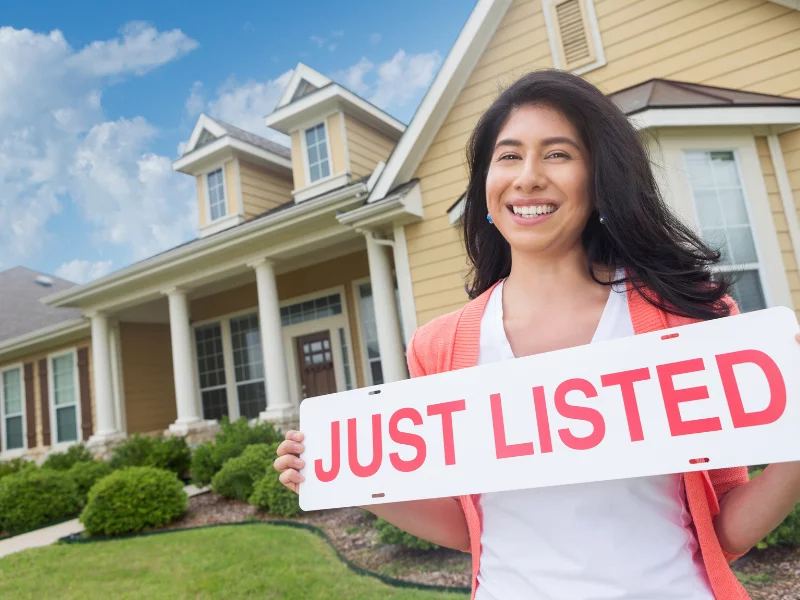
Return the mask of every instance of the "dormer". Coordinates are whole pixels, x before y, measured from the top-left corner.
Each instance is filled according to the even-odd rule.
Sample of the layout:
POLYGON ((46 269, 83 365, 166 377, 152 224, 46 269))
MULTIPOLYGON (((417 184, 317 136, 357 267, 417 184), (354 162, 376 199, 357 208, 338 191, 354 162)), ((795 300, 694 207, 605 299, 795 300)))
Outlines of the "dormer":
POLYGON ((405 129, 403 124, 369 102, 315 70, 301 63, 296 68, 274 111, 265 118, 267 126, 291 136, 291 151, 294 186, 292 194, 295 202, 301 202, 361 179, 368 179, 380 162, 385 162, 405 129))
POLYGON ((173 163, 174 170, 195 176, 197 184, 199 235, 203 237, 237 225, 286 203, 292 201, 292 174, 291 153, 289 148, 205 115, 200 115, 184 154, 173 163))

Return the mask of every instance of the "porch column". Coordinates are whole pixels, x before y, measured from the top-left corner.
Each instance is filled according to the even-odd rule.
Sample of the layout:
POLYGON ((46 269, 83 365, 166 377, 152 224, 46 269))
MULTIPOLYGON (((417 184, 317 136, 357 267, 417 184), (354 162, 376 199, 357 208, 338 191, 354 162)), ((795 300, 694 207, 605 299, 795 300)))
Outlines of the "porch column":
POLYGON ((90 314, 91 324, 92 352, 93 366, 92 364, 96 426, 95 432, 87 442, 91 445, 101 444, 110 439, 117 438, 121 435, 116 426, 112 377, 112 365, 109 338, 109 321, 106 315, 98 312, 90 314))
POLYGON ((192 350, 192 334, 190 322, 189 304, 185 291, 174 288, 165 292, 168 297, 170 322, 171 342, 177 410, 177 420, 168 427, 170 431, 179 435, 186 435, 192 430, 203 426, 204 422, 198 412, 198 404, 195 397, 195 369, 192 350))
POLYGON ((365 233, 378 341, 383 377, 386 383, 407 379, 407 370, 402 341, 402 337, 394 289, 394 282, 387 248, 372 236, 371 232, 365 233))
POLYGON ((284 351, 281 319, 276 277, 274 266, 268 259, 261 259, 248 265, 254 269, 256 274, 260 330, 267 395, 267 409, 259 415, 259 419, 282 422, 292 417, 294 409, 291 403, 286 359, 284 351))

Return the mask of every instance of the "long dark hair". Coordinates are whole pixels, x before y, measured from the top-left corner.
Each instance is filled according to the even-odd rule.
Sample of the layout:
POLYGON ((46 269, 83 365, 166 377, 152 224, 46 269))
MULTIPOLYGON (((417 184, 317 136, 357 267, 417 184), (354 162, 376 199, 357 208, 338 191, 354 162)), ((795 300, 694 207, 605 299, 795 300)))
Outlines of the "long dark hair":
POLYGON ((469 140, 467 154, 470 175, 463 216, 463 236, 472 269, 468 291, 471 298, 477 297, 511 272, 510 246, 495 227, 487 222, 486 179, 497 136, 513 110, 524 105, 546 105, 559 111, 576 127, 590 156, 590 196, 594 210, 582 234, 582 243, 588 255, 588 271, 598 284, 629 282, 652 305, 676 315, 700 319, 709 319, 730 315, 730 309, 724 298, 729 288, 728 279, 710 270, 720 259, 720 253, 710 248, 671 212, 662 198, 652 172, 648 154, 637 132, 619 108, 598 89, 580 77, 558 70, 540 70, 523 76, 501 93, 480 119, 469 140), (594 269, 598 264, 613 268, 625 268, 625 280, 610 282, 599 280, 594 269), (600 223, 598 215, 603 214, 605 224, 600 223))

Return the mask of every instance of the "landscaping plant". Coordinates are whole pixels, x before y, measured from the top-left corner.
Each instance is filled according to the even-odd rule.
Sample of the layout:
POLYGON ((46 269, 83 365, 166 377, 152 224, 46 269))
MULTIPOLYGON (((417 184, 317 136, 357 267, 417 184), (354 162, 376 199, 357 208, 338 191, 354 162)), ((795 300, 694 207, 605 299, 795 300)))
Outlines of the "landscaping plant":
POLYGON ((0 532, 15 533, 43 526, 52 522, 75 516, 80 509, 81 503, 77 487, 71 476, 67 472, 33 467, 21 470, 0 480, 0 532))
POLYGON ((82 442, 71 446, 64 452, 54 452, 49 455, 42 465, 42 468, 64 471, 69 470, 75 464, 79 462, 90 462, 94 461, 94 457, 82 442))
POLYGON ((0 480, 4 477, 18 472, 27 467, 35 467, 35 463, 26 460, 22 458, 17 458, 6 461, 0 461, 0 480))
POLYGON ((379 518, 375 520, 375 526, 378 532, 379 538, 384 544, 400 545, 410 549, 422 551, 429 551, 438 549, 437 545, 412 535, 382 519, 379 518))
MULTIPOLYGON (((258 507, 269 514, 288 518, 295 517, 300 511, 298 495, 290 490, 280 482, 278 473, 269 471, 255 483, 252 493, 248 500, 250 504, 258 507)), ((269 448, 269 454, 275 457, 278 444, 271 444, 269 448)))
POLYGON ((272 465, 275 455, 273 444, 259 444, 246 447, 242 454, 225 462, 222 468, 212 479, 212 490, 224 497, 247 501, 253 493, 255 483, 264 477, 272 465))
POLYGON ((119 469, 136 466, 148 466, 168 470, 173 472, 180 477, 184 476, 188 471, 191 463, 191 452, 184 438, 177 436, 159 437, 145 436, 136 433, 114 448, 110 462, 112 469, 119 469))
POLYGON ((90 462, 79 462, 73 465, 67 473, 75 483, 80 497, 81 507, 86 504, 88 493, 95 483, 112 472, 112 469, 108 463, 101 461, 94 461, 90 462))

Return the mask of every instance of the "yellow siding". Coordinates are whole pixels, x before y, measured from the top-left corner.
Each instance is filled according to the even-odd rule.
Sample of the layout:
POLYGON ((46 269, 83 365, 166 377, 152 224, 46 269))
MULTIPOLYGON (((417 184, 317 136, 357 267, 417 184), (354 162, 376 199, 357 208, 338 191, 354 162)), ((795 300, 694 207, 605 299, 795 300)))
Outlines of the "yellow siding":
POLYGON ((386 161, 396 143, 390 138, 366 125, 362 122, 348 115, 345 115, 345 125, 347 140, 347 147, 350 157, 351 173, 354 180, 369 176, 379 161, 386 161))
POLYGON ((129 434, 164 431, 177 417, 173 372, 169 324, 139 323, 120 323, 120 337, 124 382, 127 430, 129 434))
POLYGON ((756 137, 756 144, 770 206, 788 281, 798 315, 800 315, 800 279, 794 253, 794 249, 788 228, 786 217, 775 174, 775 170, 767 142, 766 137, 756 137))
POLYGON ((239 168, 244 214, 246 219, 249 219, 291 201, 292 181, 240 159, 239 168))
POLYGON ((199 227, 202 228, 208 224, 207 214, 208 210, 206 204, 207 200, 206 183, 206 179, 205 175, 196 175, 197 187, 198 205, 199 227))
MULTIPOLYGON (((50 355, 64 351, 89 348, 89 373, 92 422, 96 423, 94 402, 92 362, 91 347, 91 338, 86 338, 60 345, 48 349, 16 358, 0 365, 0 372, 13 365, 20 365, 23 370, 22 374, 24 379, 24 364, 33 363, 34 387, 34 409, 36 428, 36 448, 43 448, 42 415, 41 408, 41 391, 39 383, 39 360, 45 359, 50 355)), ((51 442, 54 438, 54 425, 51 418, 51 442)), ((26 411, 25 420, 27 428, 27 413, 26 411)), ((77 398, 80 404, 79 390, 77 398)), ((23 406, 26 399, 23 395, 23 406)), ((27 429, 25 441, 27 445, 27 429)), ((26 450, 36 450, 30 448, 26 450)))
MULTIPOLYGON (((595 0, 595 5, 608 65, 588 73, 585 77, 609 93, 658 77, 800 98, 800 12, 759 0, 595 0)), ((468 138, 478 119, 501 89, 526 72, 553 65, 540 1, 514 0, 426 153, 414 177, 420 178, 426 220, 406 227, 413 288, 420 325, 467 302, 464 286, 467 267, 457 230, 448 221, 446 209, 462 194, 468 181, 464 153, 468 138)), ((800 198, 800 133, 783 134, 784 149, 797 204, 800 198)))
MULTIPOLYGON (((795 209, 800 217, 800 128, 784 134, 780 138, 781 148, 792 191, 795 209)), ((794 303, 798 310, 798 314, 800 314, 800 283, 797 279, 796 273, 794 279, 790 276, 789 281, 794 303)), ((784 248, 783 239, 781 245, 782 251, 784 248)))
POLYGON ((331 175, 337 175, 347 171, 347 165, 345 143, 343 134, 342 113, 336 113, 331 115, 327 119, 326 126, 329 140, 331 145, 329 152, 332 161, 331 168, 331 175))
POLYGON ((302 152, 301 141, 300 137, 301 133, 300 131, 291 132, 291 158, 293 173, 293 188, 296 190, 305 187, 305 177, 302 152))
POLYGON ((227 209, 227 216, 239 214, 239 208, 238 191, 236 171, 235 161, 230 160, 224 164, 225 189, 227 209))

